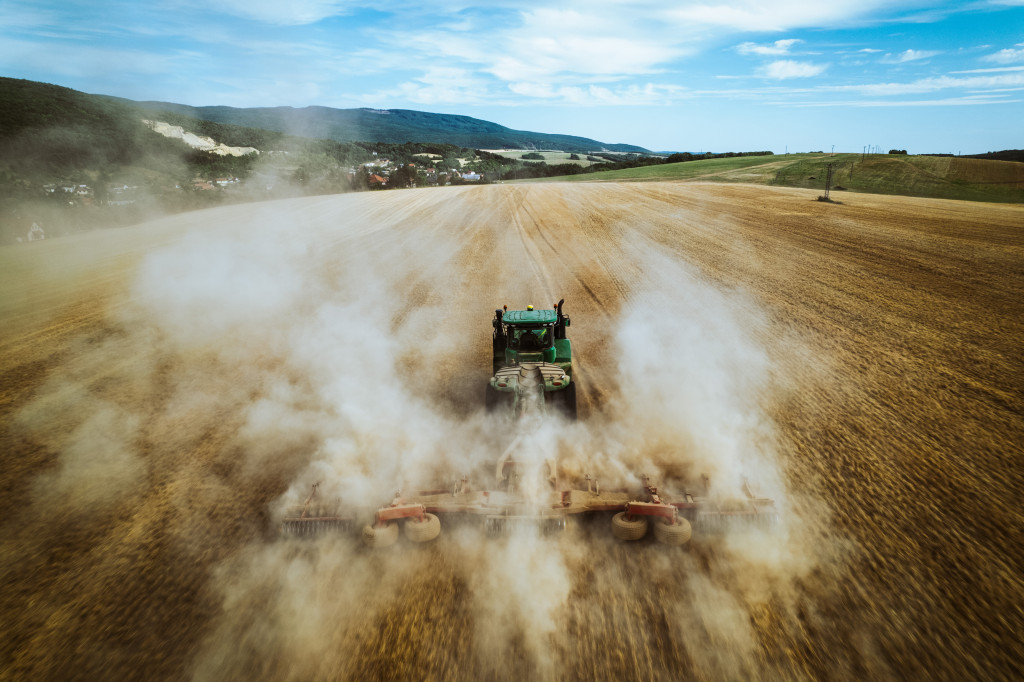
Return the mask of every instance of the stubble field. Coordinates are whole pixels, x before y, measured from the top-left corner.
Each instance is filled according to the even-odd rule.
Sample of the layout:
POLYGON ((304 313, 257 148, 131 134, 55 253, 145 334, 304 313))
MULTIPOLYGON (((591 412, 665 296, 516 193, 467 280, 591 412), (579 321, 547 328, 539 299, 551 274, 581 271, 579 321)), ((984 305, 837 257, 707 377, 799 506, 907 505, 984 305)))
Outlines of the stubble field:
POLYGON ((1019 679, 1024 665, 1024 472, 1024 207, 854 194, 833 205, 816 202, 814 191, 746 186, 654 183, 499 185, 335 196, 228 207, 0 251, 0 586, 0 676, 10 679, 1019 679), (490 317, 496 307, 546 306, 565 297, 579 380, 580 423, 544 423, 530 435, 532 448, 558 460, 563 479, 591 472, 607 485, 633 485, 642 472, 670 484, 679 469, 706 471, 727 487, 747 475, 778 500, 783 520, 774 534, 697 539, 688 550, 616 544, 602 521, 570 528, 562 538, 521 534, 485 541, 471 531, 445 532, 435 544, 371 553, 343 536, 306 544, 277 537, 281 509, 317 481, 355 504, 386 504, 397 488, 487 469, 507 443, 511 428, 480 409, 489 368, 490 317))

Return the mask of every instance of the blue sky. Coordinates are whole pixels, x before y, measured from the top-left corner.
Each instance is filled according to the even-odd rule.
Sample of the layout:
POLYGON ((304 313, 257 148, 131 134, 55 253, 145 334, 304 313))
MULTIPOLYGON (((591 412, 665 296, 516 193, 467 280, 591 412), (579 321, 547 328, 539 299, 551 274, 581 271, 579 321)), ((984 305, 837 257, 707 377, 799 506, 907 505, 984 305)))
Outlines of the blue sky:
POLYGON ((626 142, 657 150, 716 151, 771 150, 776 152, 817 150, 860 151, 868 144, 923 153, 973 153, 1024 146, 1024 0, 937 2, 858 0, 706 0, 669 2, 654 0, 565 0, 557 3, 454 0, 431 2, 336 0, 87 0, 4 0, 0 5, 0 75, 53 83, 87 92, 198 105, 403 108, 474 116, 519 129, 580 135, 608 142, 626 142))

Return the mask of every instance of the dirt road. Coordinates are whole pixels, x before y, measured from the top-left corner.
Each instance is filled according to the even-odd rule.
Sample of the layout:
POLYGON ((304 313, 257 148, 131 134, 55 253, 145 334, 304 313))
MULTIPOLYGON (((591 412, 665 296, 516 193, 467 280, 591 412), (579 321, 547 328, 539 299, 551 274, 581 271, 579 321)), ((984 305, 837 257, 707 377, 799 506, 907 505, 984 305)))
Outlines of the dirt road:
POLYGON ((814 192, 736 185, 551 183, 369 193, 229 207, 0 251, 0 448, 0 675, 6 678, 197 679, 1016 679, 1024 667, 1024 467, 1024 207, 851 194, 839 205, 816 202, 814 192), (552 427, 542 446, 561 458, 566 474, 596 471, 607 481, 689 465, 754 474, 779 498, 786 517, 777 537, 698 542, 689 550, 618 545, 597 523, 556 539, 526 536, 484 543, 470 533, 447 533, 429 547, 370 553, 343 539, 308 545, 276 538, 280 507, 316 480, 338 480, 342 495, 368 504, 386 502, 397 486, 490 462, 503 434, 480 413, 494 307, 550 304, 565 297, 577 363, 581 424, 552 427))

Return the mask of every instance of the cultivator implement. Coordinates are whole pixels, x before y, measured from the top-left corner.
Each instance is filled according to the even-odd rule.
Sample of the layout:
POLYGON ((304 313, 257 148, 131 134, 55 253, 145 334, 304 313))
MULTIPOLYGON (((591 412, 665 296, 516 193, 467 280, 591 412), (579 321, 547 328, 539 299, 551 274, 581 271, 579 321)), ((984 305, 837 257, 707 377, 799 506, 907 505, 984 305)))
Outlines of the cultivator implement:
MULTIPOLYGON (((778 520, 774 500, 755 496, 746 484, 741 499, 720 500, 707 497, 707 479, 700 485, 671 498, 654 487, 646 475, 639 490, 602 490, 596 481, 587 475, 584 487, 549 490, 539 499, 529 500, 518 490, 473 490, 465 477, 450 489, 419 491, 404 497, 400 492, 391 503, 378 509, 362 531, 362 540, 367 547, 380 548, 396 544, 401 533, 412 543, 430 542, 440 535, 443 522, 476 525, 489 536, 509 535, 525 528, 544 534, 559 534, 574 519, 604 514, 611 517, 611 534, 620 541, 633 542, 652 535, 656 542, 672 546, 685 546, 693 536, 710 536, 750 529, 769 531, 778 520)), ((284 530, 287 535, 302 537, 319 535, 328 530, 345 530, 351 526, 351 518, 341 515, 304 517, 299 514, 284 519, 284 530)), ((316 492, 314 487, 314 492, 301 509, 308 510, 316 492)))
MULTIPOLYGON (((490 411, 504 411, 509 417, 509 430, 518 432, 496 463, 494 490, 472 490, 467 477, 455 482, 451 489, 421 491, 404 497, 400 492, 389 505, 379 508, 362 531, 363 542, 370 547, 386 547, 398 541, 400 526, 409 542, 422 543, 434 540, 441 534, 441 521, 478 523, 488 535, 504 535, 523 527, 556 533, 564 530, 571 518, 604 514, 611 517, 611 533, 621 541, 637 541, 647 536, 652 525, 654 539, 663 544, 679 546, 689 543, 692 535, 715 535, 741 528, 771 529, 777 517, 773 500, 756 496, 745 483, 739 499, 724 500, 711 495, 708 479, 704 476, 696 485, 671 494, 661 493, 644 475, 640 489, 604 490, 588 475, 583 487, 561 486, 555 479, 556 466, 552 460, 534 464, 531 471, 512 457, 531 423, 550 418, 576 420, 576 383, 573 372, 571 343, 565 334, 571 323, 561 300, 550 309, 496 309, 492 322, 493 375, 485 393, 485 407, 490 411)), ((349 529, 352 516, 339 512, 340 507, 317 504, 317 484, 304 504, 290 509, 283 522, 284 534, 305 537, 349 529)))

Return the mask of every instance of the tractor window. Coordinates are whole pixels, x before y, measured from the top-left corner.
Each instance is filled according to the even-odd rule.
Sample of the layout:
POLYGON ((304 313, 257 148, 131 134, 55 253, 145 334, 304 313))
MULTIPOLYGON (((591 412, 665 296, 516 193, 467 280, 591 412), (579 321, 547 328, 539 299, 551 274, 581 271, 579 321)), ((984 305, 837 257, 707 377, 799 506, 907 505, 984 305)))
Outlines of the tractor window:
POLYGON ((512 334, 510 347, 514 350, 530 352, 539 352, 551 346, 552 340, 552 329, 548 326, 543 326, 534 328, 515 328, 512 334))

